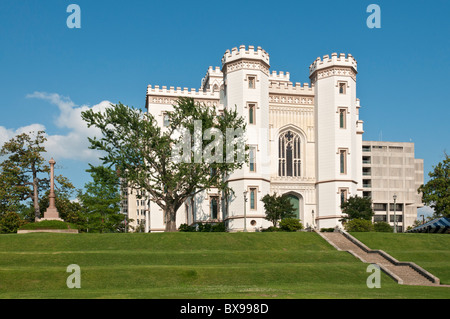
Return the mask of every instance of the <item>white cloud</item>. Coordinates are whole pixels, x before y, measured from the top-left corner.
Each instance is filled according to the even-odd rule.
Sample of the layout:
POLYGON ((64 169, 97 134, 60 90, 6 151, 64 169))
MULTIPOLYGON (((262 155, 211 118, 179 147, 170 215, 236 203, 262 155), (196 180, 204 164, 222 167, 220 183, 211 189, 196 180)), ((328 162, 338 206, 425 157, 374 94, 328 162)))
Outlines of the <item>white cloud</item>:
POLYGON ((8 129, 2 126, 0 126, 0 147, 6 142, 13 138, 15 136, 24 133, 36 132, 41 131, 45 131, 45 126, 41 124, 32 124, 27 126, 21 127, 15 130, 13 129, 8 129))
MULTIPOLYGON (((62 135, 52 135, 46 134, 47 140, 44 146, 47 151, 46 157, 52 157, 57 160, 66 159, 79 160, 85 162, 98 163, 99 152, 94 150, 89 149, 89 144, 88 137, 100 136, 100 131, 96 128, 88 128, 86 123, 81 119, 81 112, 91 109, 97 112, 103 111, 110 106, 110 101, 103 101, 91 107, 85 105, 81 106, 77 106, 70 98, 54 93, 35 92, 26 96, 28 98, 35 98, 45 100, 58 107, 59 113, 54 123, 57 127, 62 129, 67 132, 62 135)), ((46 131, 46 126, 36 123, 16 129, 10 129, 0 126, 0 146, 17 134, 41 131, 46 131)))
POLYGON ((424 206, 420 208, 419 207, 417 213, 419 221, 420 220, 422 220, 421 214, 422 216, 423 214, 425 218, 433 216, 434 212, 434 209, 428 206, 424 206))

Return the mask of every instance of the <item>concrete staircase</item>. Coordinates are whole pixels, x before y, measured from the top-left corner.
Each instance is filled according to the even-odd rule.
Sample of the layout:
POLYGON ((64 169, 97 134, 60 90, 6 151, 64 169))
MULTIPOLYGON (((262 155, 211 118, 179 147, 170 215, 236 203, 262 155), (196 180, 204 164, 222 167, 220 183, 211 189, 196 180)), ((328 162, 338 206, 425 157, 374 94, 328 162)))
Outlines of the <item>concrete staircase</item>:
POLYGON ((384 272, 390 276, 400 284, 413 285, 438 286, 440 283, 439 279, 415 264, 410 262, 400 262, 381 250, 372 250, 347 233, 338 231, 340 232, 330 232, 318 233, 333 246, 337 249, 351 253, 365 263, 377 264, 384 272))

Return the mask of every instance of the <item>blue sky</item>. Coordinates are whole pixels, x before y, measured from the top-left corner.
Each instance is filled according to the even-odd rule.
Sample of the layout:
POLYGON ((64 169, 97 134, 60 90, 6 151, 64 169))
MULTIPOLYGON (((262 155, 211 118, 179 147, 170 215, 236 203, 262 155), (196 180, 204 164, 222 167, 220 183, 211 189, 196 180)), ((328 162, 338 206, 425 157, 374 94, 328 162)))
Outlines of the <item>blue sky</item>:
POLYGON ((78 188, 83 187, 90 177, 84 172, 90 162, 96 164, 94 153, 86 151, 85 137, 88 133, 78 118, 81 108, 101 108, 110 102, 119 102, 143 109, 147 84, 198 88, 208 66, 218 66, 225 51, 242 44, 260 46, 270 53, 272 70, 290 72, 292 82, 308 82, 308 66, 319 56, 334 53, 350 53, 358 60, 357 95, 361 101, 360 119, 364 120, 364 140, 415 142, 416 157, 425 160, 425 180, 431 168, 444 158, 444 151, 450 152, 449 136, 450 100, 450 2, 445 0, 425 1, 365 1, 361 0, 323 1, 156 1, 132 0, 128 1, 46 0, 1 0, 0 5, 0 142, 20 131, 31 128, 45 128, 49 138, 48 155, 56 158, 59 172, 70 178, 78 188), (381 29, 368 29, 366 7, 373 2, 381 7, 381 29), (69 29, 66 24, 68 4, 77 3, 81 9, 81 29, 69 29))

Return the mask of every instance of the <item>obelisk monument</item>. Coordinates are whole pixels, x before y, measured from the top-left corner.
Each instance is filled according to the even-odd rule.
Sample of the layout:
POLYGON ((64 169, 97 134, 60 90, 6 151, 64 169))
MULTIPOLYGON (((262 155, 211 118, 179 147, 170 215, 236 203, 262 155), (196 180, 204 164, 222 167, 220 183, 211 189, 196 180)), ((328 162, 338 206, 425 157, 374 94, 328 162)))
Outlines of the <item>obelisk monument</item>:
POLYGON ((44 216, 43 220, 61 220, 63 219, 59 218, 59 214, 55 205, 55 198, 56 198, 54 190, 54 166, 56 162, 55 162, 53 158, 49 161, 50 167, 50 187, 49 202, 49 206, 44 214, 44 216))

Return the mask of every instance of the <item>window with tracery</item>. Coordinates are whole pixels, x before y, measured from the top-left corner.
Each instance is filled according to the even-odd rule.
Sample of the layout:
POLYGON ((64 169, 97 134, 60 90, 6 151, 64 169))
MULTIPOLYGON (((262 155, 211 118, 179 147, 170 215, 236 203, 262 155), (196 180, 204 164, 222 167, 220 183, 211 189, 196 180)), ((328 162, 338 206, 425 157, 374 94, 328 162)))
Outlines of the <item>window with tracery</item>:
POLYGON ((279 159, 278 176, 289 176, 296 177, 301 176, 301 140, 299 135, 289 130, 280 135, 278 144, 279 148, 279 159))

